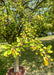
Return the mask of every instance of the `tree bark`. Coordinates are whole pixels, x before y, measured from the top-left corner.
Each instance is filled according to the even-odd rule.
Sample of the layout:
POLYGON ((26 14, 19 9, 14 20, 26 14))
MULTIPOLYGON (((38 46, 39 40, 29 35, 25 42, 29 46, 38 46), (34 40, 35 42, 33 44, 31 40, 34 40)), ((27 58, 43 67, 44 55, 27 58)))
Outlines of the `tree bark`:
POLYGON ((19 56, 17 56, 14 60, 14 73, 18 73, 19 71, 19 56))

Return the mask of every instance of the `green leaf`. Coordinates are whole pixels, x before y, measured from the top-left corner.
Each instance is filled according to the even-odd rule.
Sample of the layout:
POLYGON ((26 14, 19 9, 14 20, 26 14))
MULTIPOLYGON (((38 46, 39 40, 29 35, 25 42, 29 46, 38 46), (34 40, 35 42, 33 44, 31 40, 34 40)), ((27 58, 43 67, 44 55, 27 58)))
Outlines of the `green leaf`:
POLYGON ((10 49, 8 52, 8 55, 10 55, 12 51, 10 49))
POLYGON ((20 40, 18 36, 17 38, 17 42, 20 42, 20 40))
POLYGON ((4 54, 5 57, 8 53, 8 51, 5 51, 4 54))
POLYGON ((48 45, 47 48, 48 50, 52 48, 52 45, 48 45))
POLYGON ((48 53, 53 53, 53 51, 49 50, 48 53))
POLYGON ((7 49, 7 46, 6 45, 2 45, 3 50, 4 49, 7 49))
POLYGON ((19 52, 20 52, 20 48, 16 48, 16 51, 19 52))

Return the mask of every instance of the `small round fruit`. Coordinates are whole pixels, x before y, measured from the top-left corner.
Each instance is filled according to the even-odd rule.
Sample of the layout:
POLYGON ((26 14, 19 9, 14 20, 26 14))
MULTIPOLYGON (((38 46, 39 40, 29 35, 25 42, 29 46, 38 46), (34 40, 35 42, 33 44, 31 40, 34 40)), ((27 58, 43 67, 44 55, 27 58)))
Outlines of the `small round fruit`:
POLYGON ((53 61, 53 59, 50 59, 50 61, 53 61))
POLYGON ((43 56, 43 54, 40 55, 43 56))
POLYGON ((48 58, 45 59, 48 60, 48 58))
POLYGON ((48 48, 44 47, 42 47, 46 50, 48 48))
POLYGON ((49 63, 48 62, 48 61, 44 61, 44 63, 47 67, 49 63))
POLYGON ((35 54, 38 55, 37 51, 35 54))
POLYGON ((15 52, 15 50, 12 51, 15 52))
POLYGON ((14 55, 14 53, 11 54, 14 55))
POLYGON ((22 44, 19 45, 22 46, 22 44))

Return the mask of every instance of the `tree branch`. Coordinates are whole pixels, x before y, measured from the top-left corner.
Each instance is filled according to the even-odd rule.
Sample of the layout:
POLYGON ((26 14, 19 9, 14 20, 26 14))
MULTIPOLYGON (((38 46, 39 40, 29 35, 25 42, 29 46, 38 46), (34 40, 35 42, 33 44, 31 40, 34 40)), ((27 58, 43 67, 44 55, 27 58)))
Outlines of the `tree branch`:
POLYGON ((29 7, 26 7, 32 10, 34 10, 38 8, 38 6, 42 4, 45 0, 42 0, 42 1, 38 3, 34 9, 33 9, 29 7))
POLYGON ((18 35, 19 37, 22 30, 22 27, 24 26, 21 26, 18 32, 18 35))
POLYGON ((3 2, 4 4, 4 0, 0 0, 0 2, 3 2))
POLYGON ((37 2, 38 5, 39 1, 39 0, 37 2))
POLYGON ((6 41, 8 41, 7 37, 3 34, 2 35, 4 39, 5 37, 6 41))
POLYGON ((46 0, 41 0, 43 1, 39 2, 35 8, 35 9, 41 4, 46 0))
MULTIPOLYGON (((3 2, 5 6, 5 3, 4 0, 0 0, 0 1, 2 4, 3 2)), ((2 5, 1 3, 0 6, 1 5, 2 5)))
POLYGON ((14 33, 13 37, 12 38, 13 43, 16 39, 16 35, 20 36, 20 34, 22 30, 22 26, 21 26, 18 32, 19 33, 14 33))
POLYGON ((32 1, 28 1, 24 3, 23 4, 23 5, 28 4, 26 3, 30 2, 32 1))

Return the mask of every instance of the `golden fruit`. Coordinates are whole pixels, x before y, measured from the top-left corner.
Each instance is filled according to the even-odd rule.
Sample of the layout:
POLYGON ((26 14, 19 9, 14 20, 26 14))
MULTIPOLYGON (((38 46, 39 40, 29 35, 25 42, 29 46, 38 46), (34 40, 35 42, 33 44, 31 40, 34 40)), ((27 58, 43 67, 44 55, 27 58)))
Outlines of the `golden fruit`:
POLYGON ((19 45, 22 46, 22 44, 19 45))
POLYGON ((48 48, 44 47, 42 47, 46 50, 48 48))
POLYGON ((47 67, 48 65, 48 61, 44 61, 44 63, 47 67))
POLYGON ((35 54, 38 55, 37 51, 35 54))
POLYGON ((43 56, 43 54, 40 55, 43 56))
POLYGON ((14 53, 11 54, 14 55, 14 53))
POLYGON ((53 61, 53 59, 50 59, 50 61, 53 61))

